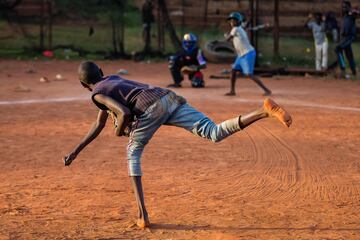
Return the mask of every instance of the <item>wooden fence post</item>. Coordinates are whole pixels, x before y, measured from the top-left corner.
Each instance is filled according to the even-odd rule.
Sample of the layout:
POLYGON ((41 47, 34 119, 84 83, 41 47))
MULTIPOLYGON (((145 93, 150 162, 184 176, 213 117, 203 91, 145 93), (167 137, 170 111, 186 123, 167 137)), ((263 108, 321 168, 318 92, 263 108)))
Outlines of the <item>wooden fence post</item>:
MULTIPOLYGON (((259 25, 259 0, 256 0, 255 5, 255 17, 253 22, 255 27, 259 25)), ((258 31, 255 31, 254 34, 254 46, 257 52, 258 52, 258 41, 259 35, 258 31)), ((258 66, 258 54, 256 54, 256 56, 255 65, 258 66)))
POLYGON ((52 18, 52 14, 53 0, 47 0, 48 23, 48 48, 51 49, 52 47, 52 23, 53 19, 52 18))
POLYGON ((274 27, 273 32, 274 40, 274 44, 273 48, 274 56, 277 57, 279 56, 279 37, 280 39, 279 32, 279 0, 274 0, 274 27))
POLYGON ((39 34, 40 40, 40 46, 39 46, 41 50, 44 50, 44 36, 45 38, 44 30, 45 8, 45 0, 41 0, 40 17, 40 30, 39 34))
MULTIPOLYGON (((250 27, 254 27, 254 24, 255 20, 254 22, 255 17, 254 8, 254 0, 250 0, 249 4, 250 6, 250 27)), ((249 31, 250 39, 251 44, 254 46, 254 33, 253 31, 249 31)))

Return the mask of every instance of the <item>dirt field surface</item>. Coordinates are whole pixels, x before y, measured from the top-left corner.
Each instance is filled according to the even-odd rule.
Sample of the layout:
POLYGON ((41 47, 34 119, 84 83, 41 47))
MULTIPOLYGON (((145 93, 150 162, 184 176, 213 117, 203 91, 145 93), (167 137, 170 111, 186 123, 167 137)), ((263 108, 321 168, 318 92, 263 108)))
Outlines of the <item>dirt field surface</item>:
MULTIPOLYGON (((127 138, 114 137, 113 128, 109 123, 100 136, 82 152, 70 167, 64 167, 62 157, 73 149, 86 134, 97 114, 97 109, 90 101, 88 92, 78 84, 76 72, 79 62, 51 61, 47 62, 35 61, 29 62, 0 60, 0 239, 227 239, 360 239, 360 81, 349 81, 324 78, 275 77, 262 79, 273 91, 273 98, 285 107, 293 116, 293 125, 288 129, 272 119, 263 120, 217 144, 197 137, 182 129, 164 126, 159 130, 146 148, 143 157, 143 181, 146 202, 152 224, 151 228, 140 230, 134 224, 137 213, 135 202, 127 172, 126 148, 127 138), (45 75, 50 81, 44 84, 38 80, 45 75), (56 74, 61 74, 63 79, 55 80, 56 74)), ((205 113, 216 122, 245 113, 258 107, 264 99, 259 88, 251 80, 242 79, 237 82, 237 97, 225 97, 230 80, 207 80, 205 89, 192 89, 188 80, 183 83, 184 87, 174 91, 187 98, 189 103, 205 113)), ((138 63, 123 61, 98 62, 106 74, 112 74, 122 67, 130 72, 124 77, 164 87, 171 82, 166 63, 138 63)), ((204 75, 216 74, 230 65, 210 65, 204 75)))

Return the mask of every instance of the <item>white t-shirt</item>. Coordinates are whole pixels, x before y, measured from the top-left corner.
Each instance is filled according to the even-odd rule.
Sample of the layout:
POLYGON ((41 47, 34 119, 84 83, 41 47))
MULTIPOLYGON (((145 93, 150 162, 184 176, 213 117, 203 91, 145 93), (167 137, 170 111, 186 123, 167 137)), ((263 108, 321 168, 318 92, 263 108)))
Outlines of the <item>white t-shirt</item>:
POLYGON ((236 26, 238 27, 233 27, 230 33, 230 34, 233 38, 233 44, 236 51, 239 56, 242 56, 255 49, 253 47, 250 43, 246 32, 241 26, 236 26))
POLYGON ((320 45, 327 41, 327 39, 325 31, 325 23, 323 22, 319 24, 315 21, 311 21, 307 23, 308 28, 312 30, 313 31, 313 35, 316 45, 320 45))

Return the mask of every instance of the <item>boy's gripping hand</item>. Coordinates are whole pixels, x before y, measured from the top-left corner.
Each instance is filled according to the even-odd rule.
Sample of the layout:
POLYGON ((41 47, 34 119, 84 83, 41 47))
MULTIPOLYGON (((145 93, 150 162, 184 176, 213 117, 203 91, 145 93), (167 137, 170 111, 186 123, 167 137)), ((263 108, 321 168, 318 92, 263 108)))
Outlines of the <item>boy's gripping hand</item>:
MULTIPOLYGON (((130 122, 125 123, 125 125, 121 135, 119 136, 124 136, 129 137, 130 135, 130 133, 132 129, 132 121, 128 121, 130 122)), ((122 127, 118 125, 117 115, 113 112, 109 110, 107 111, 109 115, 112 119, 115 130, 119 127, 122 127)))
POLYGON ((189 66, 185 66, 181 68, 182 75, 183 74, 191 74, 197 72, 198 70, 197 66, 193 65, 189 66))
POLYGON ((117 128, 118 126, 117 117, 115 113, 109 110, 107 112, 110 116, 113 122, 114 126, 114 128, 117 128))

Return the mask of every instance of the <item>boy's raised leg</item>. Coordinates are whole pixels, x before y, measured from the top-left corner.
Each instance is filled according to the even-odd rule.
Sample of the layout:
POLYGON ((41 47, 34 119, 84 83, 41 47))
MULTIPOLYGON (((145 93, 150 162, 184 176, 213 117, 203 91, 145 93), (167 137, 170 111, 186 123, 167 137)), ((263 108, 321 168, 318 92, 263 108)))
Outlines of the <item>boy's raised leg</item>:
POLYGON ((263 106, 264 110, 268 113, 269 117, 271 117, 275 118, 283 124, 284 126, 289 127, 292 123, 292 118, 290 114, 283 108, 280 106, 273 100, 269 98, 268 98, 264 100, 263 106))
POLYGON ((263 118, 271 117, 275 118, 279 121, 284 125, 288 127, 292 124, 292 119, 289 113, 283 108, 278 105, 274 100, 268 98, 264 100, 263 105, 262 107, 254 111, 247 114, 241 115, 239 118, 239 125, 241 129, 243 129, 255 122, 263 118))

